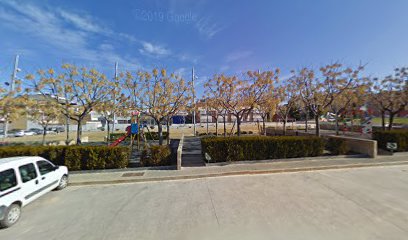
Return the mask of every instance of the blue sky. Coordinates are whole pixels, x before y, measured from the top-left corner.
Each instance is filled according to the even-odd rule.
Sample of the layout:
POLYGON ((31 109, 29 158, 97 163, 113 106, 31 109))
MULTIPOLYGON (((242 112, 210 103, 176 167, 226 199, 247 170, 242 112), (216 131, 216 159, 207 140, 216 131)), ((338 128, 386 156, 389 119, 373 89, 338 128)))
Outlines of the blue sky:
POLYGON ((265 70, 274 67, 280 67, 284 78, 290 70, 305 66, 316 67, 339 60, 349 66, 357 65, 361 62, 367 65, 365 75, 382 76, 390 73, 394 67, 408 65, 408 16, 405 12, 408 8, 408 0, 316 0, 246 1, 174 0, 170 1, 140 0, 96 1, 64 0, 22 1, 0 0, 0 77, 3 82, 9 79, 12 70, 14 54, 20 54, 21 77, 40 68, 55 67, 67 62, 98 68, 109 76, 113 76, 114 62, 119 61, 119 71, 129 70, 150 69, 154 67, 165 67, 182 75, 186 78, 190 78, 191 67, 195 65, 199 88, 213 74, 222 72, 232 74, 258 69, 265 70))

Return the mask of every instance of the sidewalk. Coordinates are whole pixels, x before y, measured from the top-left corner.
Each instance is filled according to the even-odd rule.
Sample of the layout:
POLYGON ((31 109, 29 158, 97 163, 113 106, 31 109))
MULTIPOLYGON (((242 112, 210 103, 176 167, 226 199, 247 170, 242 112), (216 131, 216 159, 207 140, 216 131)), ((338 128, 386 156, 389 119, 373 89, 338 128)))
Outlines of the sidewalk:
POLYGON ((238 163, 227 164, 223 166, 218 165, 214 165, 203 167, 188 167, 178 171, 171 167, 162 167, 146 169, 140 169, 136 168, 132 169, 108 170, 100 171, 72 172, 70 175, 70 186, 86 185, 109 184, 157 181, 176 180, 239 175, 262 174, 267 174, 289 172, 312 171, 316 170, 339 169, 367 167, 397 165, 408 164, 408 153, 404 153, 397 153, 393 156, 380 156, 374 159, 362 157, 360 158, 332 157, 322 158, 303 158, 302 160, 290 159, 279 161, 267 161, 238 163))

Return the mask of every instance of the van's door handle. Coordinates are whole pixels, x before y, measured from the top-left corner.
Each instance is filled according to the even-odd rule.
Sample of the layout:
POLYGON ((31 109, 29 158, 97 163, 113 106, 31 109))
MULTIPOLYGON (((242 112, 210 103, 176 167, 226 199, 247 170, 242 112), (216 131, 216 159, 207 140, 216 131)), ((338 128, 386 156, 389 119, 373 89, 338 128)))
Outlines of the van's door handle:
POLYGON ((38 180, 35 180, 35 184, 38 184, 38 180))
POLYGON ((44 178, 46 177, 42 177, 42 180, 46 179, 44 178))

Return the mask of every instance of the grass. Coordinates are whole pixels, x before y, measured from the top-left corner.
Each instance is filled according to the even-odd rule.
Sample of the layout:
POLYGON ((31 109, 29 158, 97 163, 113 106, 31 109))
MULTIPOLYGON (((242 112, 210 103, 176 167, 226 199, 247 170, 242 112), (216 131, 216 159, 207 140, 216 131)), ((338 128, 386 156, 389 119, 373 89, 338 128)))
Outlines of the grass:
MULTIPOLYGON (((186 136, 193 136, 193 128, 185 127, 170 127, 170 134, 171 138, 176 139, 181 138, 182 133, 186 136)), ((106 135, 106 131, 92 131, 88 132, 84 131, 81 137, 88 137, 89 142, 103 142, 106 135)), ((35 135, 33 136, 15 137, 11 137, 6 140, 9 142, 42 142, 42 135, 35 135)), ((50 135, 46 135, 46 142, 61 141, 65 141, 66 137, 66 132, 50 135)), ((241 131, 253 131, 254 133, 258 133, 258 127, 256 123, 248 123, 241 126, 241 131)), ((200 133, 204 133, 207 131, 206 124, 196 124, 196 131, 200 133)), ((72 140, 76 139, 76 132, 71 131, 69 136, 72 140)), ((223 133, 223 124, 219 122, 218 129, 219 133, 223 133)), ((209 124, 209 132, 215 132, 215 127, 213 124, 209 124)), ((227 133, 231 132, 232 124, 227 124, 227 133)), ((155 129, 148 129, 153 132, 157 132, 157 126, 155 129)), ((125 131, 116 131, 117 133, 121 133, 125 134, 125 131)), ((163 131, 167 131, 165 127, 163 127, 163 131)), ((0 139, 0 142, 4 140, 0 139)), ((147 135, 147 131, 145 130, 145 131, 147 135)), ((269 123, 270 126, 272 123, 269 123)), ((236 132, 236 126, 235 129, 236 132)))
MULTIPOLYGON (((401 117, 397 117, 395 118, 394 119, 394 123, 399 124, 408 124, 408 118, 401 117)), ((376 118, 373 118, 373 123, 376 124, 381 124, 381 120, 382 121, 380 117, 376 118)), ((385 122, 388 123, 388 118, 387 119, 386 117, 385 122)))

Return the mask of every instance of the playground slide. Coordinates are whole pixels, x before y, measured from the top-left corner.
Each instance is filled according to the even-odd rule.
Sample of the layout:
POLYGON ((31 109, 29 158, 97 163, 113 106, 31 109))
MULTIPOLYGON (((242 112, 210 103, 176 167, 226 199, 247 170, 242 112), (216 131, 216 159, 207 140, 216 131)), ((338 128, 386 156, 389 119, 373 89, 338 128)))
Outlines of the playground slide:
POLYGON ((119 138, 114 142, 109 145, 109 146, 114 147, 121 143, 123 141, 129 136, 130 136, 131 132, 131 128, 129 127, 127 127, 126 130, 127 131, 125 135, 119 138))

